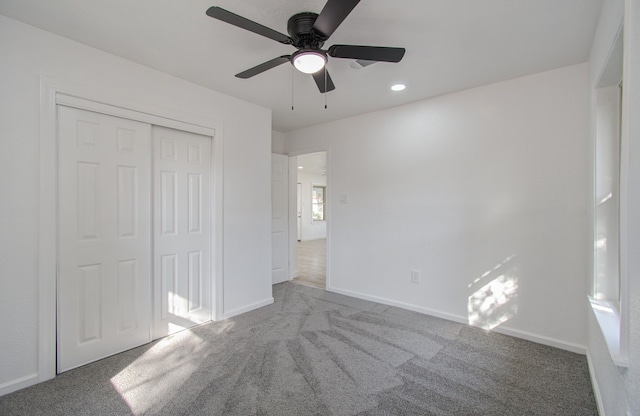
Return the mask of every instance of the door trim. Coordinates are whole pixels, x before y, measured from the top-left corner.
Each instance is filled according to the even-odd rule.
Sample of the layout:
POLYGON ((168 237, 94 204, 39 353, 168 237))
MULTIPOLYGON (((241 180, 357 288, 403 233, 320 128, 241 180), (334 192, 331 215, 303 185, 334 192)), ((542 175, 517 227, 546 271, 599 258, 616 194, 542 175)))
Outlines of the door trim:
POLYGON ((152 125, 170 128, 211 137, 215 139, 216 127, 209 127, 185 122, 142 112, 99 102, 88 99, 67 94, 60 92, 56 92, 56 104, 94 112, 126 119, 142 122, 152 125))
POLYGON ((211 257, 213 262, 212 279, 213 320, 222 319, 223 315, 223 137, 222 123, 212 118, 197 116, 147 103, 94 88, 79 85, 42 75, 40 81, 39 175, 38 244, 39 304, 38 321, 38 370, 37 383, 54 378, 56 374, 57 265, 58 243, 57 207, 58 199, 57 190, 58 180, 57 105, 62 104, 78 108, 136 120, 206 135, 213 138, 212 148, 211 191, 212 225, 211 257))

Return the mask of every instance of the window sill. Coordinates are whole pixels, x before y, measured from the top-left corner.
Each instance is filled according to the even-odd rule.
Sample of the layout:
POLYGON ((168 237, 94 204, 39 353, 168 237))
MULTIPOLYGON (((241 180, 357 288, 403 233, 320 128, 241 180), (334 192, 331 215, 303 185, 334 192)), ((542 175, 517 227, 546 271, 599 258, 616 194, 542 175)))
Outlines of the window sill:
POLYGON ((620 331, 621 325, 621 320, 620 315, 615 307, 609 302, 605 300, 600 300, 589 296, 589 300, 590 304, 603 335, 613 361, 616 366, 623 367, 629 367, 627 354, 622 352, 621 347, 621 335, 620 331))

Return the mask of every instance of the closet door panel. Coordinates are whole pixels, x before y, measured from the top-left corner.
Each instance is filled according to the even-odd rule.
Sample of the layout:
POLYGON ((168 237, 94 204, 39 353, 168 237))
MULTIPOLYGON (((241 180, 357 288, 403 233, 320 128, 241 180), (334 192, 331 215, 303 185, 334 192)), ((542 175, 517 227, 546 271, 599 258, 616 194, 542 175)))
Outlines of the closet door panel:
POLYGON ((153 141, 154 215, 154 298, 153 339, 158 338, 210 320, 212 315, 211 286, 212 282, 211 267, 211 192, 210 188, 211 138, 192 133, 153 126, 153 141))
POLYGON ((151 317, 151 205, 151 126, 147 124, 63 106, 58 106, 59 172, 58 207, 59 229, 58 316, 58 372, 62 372, 145 343, 150 341, 151 317))

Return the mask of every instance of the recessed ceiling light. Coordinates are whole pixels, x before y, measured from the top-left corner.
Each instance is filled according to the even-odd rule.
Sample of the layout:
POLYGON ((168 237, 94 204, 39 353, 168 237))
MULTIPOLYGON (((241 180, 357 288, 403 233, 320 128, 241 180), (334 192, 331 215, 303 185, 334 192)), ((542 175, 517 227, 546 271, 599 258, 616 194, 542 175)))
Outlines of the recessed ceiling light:
POLYGON ((392 86, 391 85, 391 90, 396 91, 396 92, 404 90, 406 87, 406 85, 404 84, 396 84, 392 86))
POLYGON ((298 166, 298 169, 303 169, 303 166, 298 166))

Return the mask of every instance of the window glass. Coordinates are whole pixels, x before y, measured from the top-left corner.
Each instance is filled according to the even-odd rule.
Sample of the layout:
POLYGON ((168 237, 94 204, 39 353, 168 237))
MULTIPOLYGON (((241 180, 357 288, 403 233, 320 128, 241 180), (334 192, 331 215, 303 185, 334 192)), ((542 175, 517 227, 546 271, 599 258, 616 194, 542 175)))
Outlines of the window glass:
POLYGON ((322 186, 312 186, 312 221, 325 221, 325 201, 326 187, 322 186))

